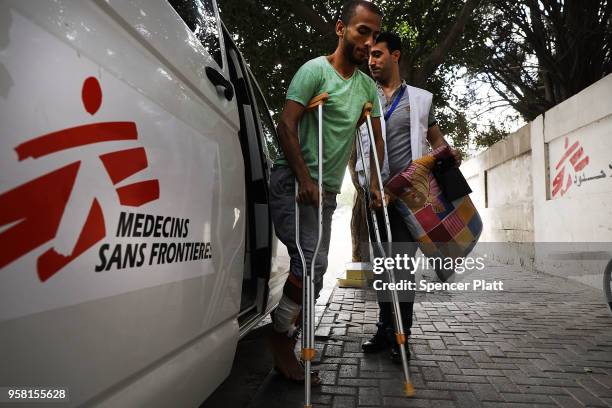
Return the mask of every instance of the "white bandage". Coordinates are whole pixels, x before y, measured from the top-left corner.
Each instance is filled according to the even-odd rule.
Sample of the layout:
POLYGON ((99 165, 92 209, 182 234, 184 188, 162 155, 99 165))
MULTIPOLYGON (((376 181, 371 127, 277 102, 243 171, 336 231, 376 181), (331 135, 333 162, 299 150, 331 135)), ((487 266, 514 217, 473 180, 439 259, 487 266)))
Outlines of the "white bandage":
POLYGON ((285 333, 290 337, 294 334, 296 327, 295 322, 301 310, 301 306, 290 299, 284 294, 283 295, 277 307, 274 312, 274 330, 280 333, 285 333))

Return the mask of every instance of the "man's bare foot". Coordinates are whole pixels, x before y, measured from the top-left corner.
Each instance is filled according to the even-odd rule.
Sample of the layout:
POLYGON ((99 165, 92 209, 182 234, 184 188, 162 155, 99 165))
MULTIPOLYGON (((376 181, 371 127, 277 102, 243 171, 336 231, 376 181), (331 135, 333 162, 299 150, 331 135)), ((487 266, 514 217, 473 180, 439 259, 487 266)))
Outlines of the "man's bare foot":
MULTIPOLYGON (((279 333, 272 329, 268 337, 268 343, 274 358, 274 365, 276 370, 285 377, 290 380, 300 382, 304 382, 304 367, 297 358, 294 351, 295 344, 295 339, 286 336, 285 334, 279 333)), ((319 377, 313 373, 311 376, 312 385, 319 385, 320 381, 319 377)))

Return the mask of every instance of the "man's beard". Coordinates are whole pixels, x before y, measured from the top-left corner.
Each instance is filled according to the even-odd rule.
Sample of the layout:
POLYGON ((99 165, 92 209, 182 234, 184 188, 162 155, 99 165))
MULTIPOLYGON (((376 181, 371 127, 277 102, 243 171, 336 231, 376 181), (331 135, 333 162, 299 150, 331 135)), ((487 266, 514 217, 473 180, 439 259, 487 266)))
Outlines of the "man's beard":
POLYGON ((346 33, 343 39, 344 39, 344 43, 343 52, 346 58, 354 65, 358 66, 362 64, 367 61, 367 58, 364 58, 364 60, 360 60, 356 58, 354 54, 355 52, 355 47, 356 49, 355 43, 352 42, 348 39, 346 33))

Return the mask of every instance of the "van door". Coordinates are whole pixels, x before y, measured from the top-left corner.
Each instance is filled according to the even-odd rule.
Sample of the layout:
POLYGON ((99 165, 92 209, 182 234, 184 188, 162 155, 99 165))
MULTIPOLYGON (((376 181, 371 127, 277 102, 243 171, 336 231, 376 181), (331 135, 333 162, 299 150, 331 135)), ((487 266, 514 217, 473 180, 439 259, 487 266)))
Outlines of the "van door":
POLYGON ((266 295, 266 284, 269 277, 271 257, 271 218, 269 213, 268 198, 269 166, 266 155, 264 154, 265 146, 259 121, 259 115, 251 84, 252 79, 239 51, 235 45, 224 27, 225 38, 231 80, 235 88, 241 126, 239 132, 245 165, 245 173, 247 204, 247 226, 245 264, 242 287, 241 308, 239 321, 242 326, 249 326, 249 322, 257 320, 263 312, 265 306, 263 302, 266 295))
POLYGON ((51 2, 9 0, 0 2, 0 122, 4 131, 0 142, 0 356, 0 384, 19 386, 45 385, 69 388, 69 406, 198 406, 229 374, 239 333, 238 321, 244 254, 246 199, 237 107, 229 75, 216 5, 213 0, 172 1, 152 0, 57 1, 51 2))

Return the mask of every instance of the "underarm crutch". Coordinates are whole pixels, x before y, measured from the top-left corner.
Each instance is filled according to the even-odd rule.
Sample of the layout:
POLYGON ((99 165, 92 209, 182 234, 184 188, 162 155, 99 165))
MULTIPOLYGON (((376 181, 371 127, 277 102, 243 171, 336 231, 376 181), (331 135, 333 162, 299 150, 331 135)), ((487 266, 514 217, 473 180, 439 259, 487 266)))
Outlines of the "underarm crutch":
MULTIPOLYGON (((398 295, 395 290, 390 290, 391 294, 394 314, 394 319, 396 334, 396 338, 400 351, 405 381, 405 389, 407 396, 412 397, 415 393, 414 387, 410 379, 408 364, 405 347, 406 339, 404 331, 398 295)), ((368 102, 364 106, 362 113, 362 120, 365 115, 370 143, 370 151, 373 156, 382 202, 383 217, 384 215, 388 243, 392 243, 392 236, 382 180, 381 173, 371 121, 371 116, 372 104, 368 102)), ((375 236, 376 244, 382 256, 386 256, 382 243, 375 210, 371 207, 371 217, 375 236)), ((369 190, 370 186, 370 178, 367 170, 362 140, 358 131, 357 133, 360 152, 364 170, 366 189, 369 190)), ((394 269, 386 269, 389 279, 389 283, 394 285, 396 283, 394 269)))
POLYGON ((329 96, 326 91, 310 100, 306 107, 306 111, 311 111, 318 108, 318 234, 316 246, 312 257, 310 269, 307 268, 305 258, 300 243, 300 210, 298 201, 299 183, 296 176, 295 181, 295 240, 297 249, 301 259, 303 279, 302 280, 302 325, 303 329, 302 338, 302 350, 301 352, 305 367, 305 375, 304 379, 305 387, 305 408, 312 408, 311 397, 311 363, 315 355, 315 347, 314 324, 315 317, 314 308, 315 302, 314 271, 316 259, 318 252, 322 235, 323 223, 323 144, 322 136, 323 110, 323 105, 327 100, 329 96))

